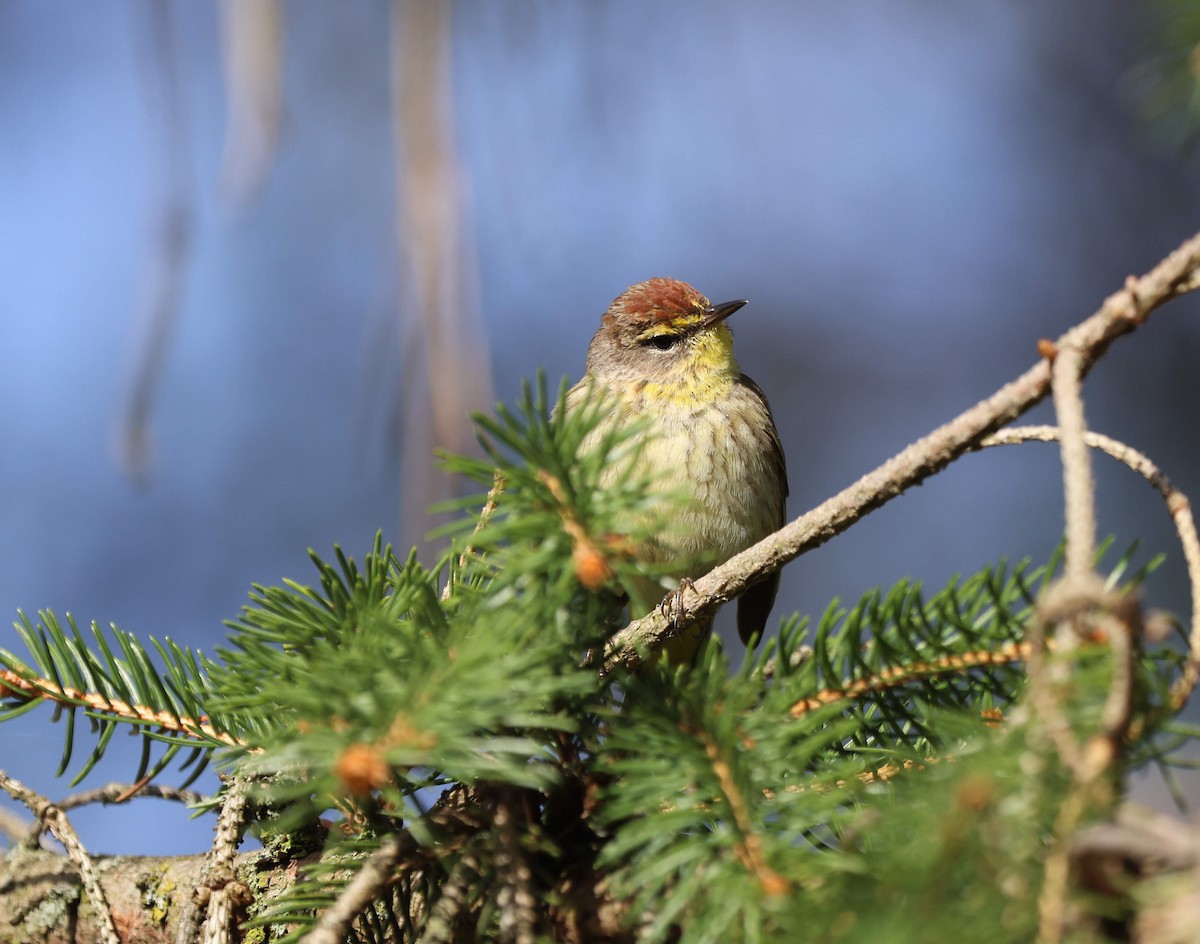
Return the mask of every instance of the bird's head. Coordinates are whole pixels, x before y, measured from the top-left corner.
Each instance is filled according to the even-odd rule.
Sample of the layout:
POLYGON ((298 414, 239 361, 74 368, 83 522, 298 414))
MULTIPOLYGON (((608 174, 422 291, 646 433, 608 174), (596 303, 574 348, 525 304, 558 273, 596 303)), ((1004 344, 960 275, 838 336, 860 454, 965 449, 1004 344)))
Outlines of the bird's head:
POLYGON ((690 284, 667 278, 654 278, 629 287, 610 304, 588 349, 587 372, 605 384, 637 386, 639 393, 676 400, 712 399, 724 393, 740 374, 733 352, 733 335, 724 320, 747 303, 743 300, 713 304, 690 284))

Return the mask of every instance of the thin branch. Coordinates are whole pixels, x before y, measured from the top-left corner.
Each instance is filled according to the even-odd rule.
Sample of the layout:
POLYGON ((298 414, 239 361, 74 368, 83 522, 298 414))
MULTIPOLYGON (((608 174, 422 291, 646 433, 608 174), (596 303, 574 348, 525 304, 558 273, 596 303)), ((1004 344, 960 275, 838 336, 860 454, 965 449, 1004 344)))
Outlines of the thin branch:
MULTIPOLYGON (((135 796, 154 797, 178 801, 190 805, 200 804, 205 798, 201 794, 168 786, 151 783, 144 779, 141 783, 132 785, 117 783, 111 783, 102 787, 68 796, 55 804, 60 811, 65 811, 93 803, 100 803, 104 805, 117 805, 127 802, 135 796)), ((36 844, 42 830, 42 823, 33 823, 27 830, 23 840, 32 846, 36 844)))
POLYGON ((60 685, 53 679, 31 675, 26 676, 9 669, 0 668, 0 697, 44 700, 71 708, 83 708, 91 712, 110 715, 117 719, 153 727, 161 731, 201 738, 232 747, 245 746, 232 735, 215 729, 205 717, 196 718, 178 717, 166 711, 156 711, 147 706, 132 704, 95 693, 82 691, 60 685))
MULTIPOLYGON (((1063 575, 1042 592, 1026 630, 1028 649, 1026 664, 1029 699, 1060 759, 1072 772, 1077 784, 1086 781, 1089 768, 1084 751, 1063 709, 1063 687, 1067 682, 1068 663, 1049 664, 1044 653, 1050 643, 1049 630, 1056 630, 1055 640, 1071 648, 1091 631, 1093 619, 1115 595, 1108 593, 1093 567, 1095 540, 1094 481, 1092 477, 1081 388, 1084 356, 1075 344, 1059 346, 1043 340, 1038 349, 1050 361, 1053 400, 1058 422, 1064 496, 1065 538, 1065 561, 1063 575)), ((1047 887, 1066 876, 1058 866, 1046 868, 1047 887)))
POLYGON ((1059 944, 1063 936, 1069 904, 1070 864, 1070 849, 1069 838, 1076 830, 1085 811, 1088 791, 1076 790, 1068 794, 1058 813, 1051 833, 1057 838, 1056 844, 1047 857, 1043 875, 1042 885, 1038 895, 1038 931, 1035 944, 1059 944))
MULTIPOLYGON (((1192 609, 1188 656, 1182 675, 1173 685, 1170 694, 1170 707, 1176 711, 1186 703, 1200 678, 1200 541, 1188 497, 1177 489, 1153 461, 1136 449, 1102 434, 1087 432, 1084 437, 1088 446, 1098 449, 1119 461, 1143 477, 1162 497, 1173 520, 1184 553, 1191 593, 1192 609)), ((1052 426, 1029 426, 1006 429, 990 436, 971 447, 975 449, 1034 441, 1053 442, 1059 439, 1059 430, 1052 426)))
MULTIPOLYGON (((695 593, 687 614, 689 622, 702 618, 745 590, 753 582, 845 530, 864 515, 946 467, 953 460, 1045 398, 1051 387, 1051 367, 1044 359, 997 392, 907 448, 836 495, 694 582, 695 593)), ((1130 278, 1122 289, 1109 297, 1096 313, 1061 336, 1056 346, 1078 350, 1082 377, 1115 339, 1138 328, 1156 307, 1200 286, 1200 237, 1192 237, 1141 279, 1130 278)), ((670 618, 656 610, 620 630, 606 646, 605 668, 634 667, 642 660, 638 650, 655 650, 678 631, 670 618)))
POLYGON ((1014 642, 996 649, 984 649, 951 654, 931 662, 921 662, 891 667, 869 677, 855 679, 843 687, 825 689, 794 703, 789 710, 791 718, 798 718, 818 708, 844 700, 854 700, 917 681, 948 673, 961 674, 980 667, 1003 665, 1024 660, 1028 654, 1028 642, 1014 642))
MULTIPOLYGON (((1062 940, 1066 925, 1073 836, 1086 812, 1096 804, 1111 804, 1115 798, 1114 785, 1106 776, 1122 750, 1133 710, 1135 639, 1141 628, 1137 598, 1128 594, 1118 594, 1102 589, 1090 599, 1081 591, 1069 604, 1079 614, 1105 613, 1105 636, 1113 650, 1113 672, 1099 730, 1075 756, 1070 764, 1075 780, 1074 786, 1060 807, 1052 832, 1056 840, 1047 857, 1038 903, 1038 944, 1057 944, 1062 940)), ((1042 612, 1055 595, 1054 590, 1086 591, 1087 582, 1073 580, 1069 575, 1043 596, 1034 624, 1041 626, 1053 622, 1055 614, 1042 612)), ((1031 695, 1039 687, 1032 668, 1034 659, 1028 661, 1031 695)), ((1073 748, 1076 744, 1073 733, 1064 723, 1063 727, 1073 748)), ((1071 613, 1058 614, 1065 623, 1073 620, 1071 613)), ((1057 699, 1049 698, 1058 713, 1057 699)), ((1031 645, 1037 652, 1037 643, 1031 638, 1031 645)))
POLYGON ((732 815, 732 821, 737 833, 734 849, 736 857, 746 870, 752 874, 765 894, 769 896, 780 896, 788 894, 792 884, 767 863, 763 849, 761 837, 750 818, 748 805, 741 789, 737 783, 728 760, 723 756, 720 747, 707 729, 702 728, 700 734, 706 753, 723 795, 732 815))
POLYGON ((152 413, 182 304, 194 221, 190 181, 187 93, 183 85, 173 6, 151 0, 141 6, 147 22, 145 61, 141 79, 151 111, 149 136, 158 153, 154 156, 158 180, 154 188, 149 238, 138 295, 134 301, 130 363, 121 412, 113 440, 115 456, 123 473, 139 484, 147 484, 152 473, 154 447, 152 413))
POLYGON ((1055 648, 1046 633, 1051 627, 1069 627, 1068 634, 1055 637, 1061 642, 1060 651, 1067 650, 1079 637, 1070 633, 1082 627, 1091 629, 1087 621, 1097 620, 1097 614, 1112 614, 1122 625, 1106 625, 1104 636, 1114 650, 1114 670, 1107 703, 1103 712, 1103 737, 1115 744, 1120 741, 1128 724, 1132 705, 1133 678, 1131 633, 1140 625, 1135 597, 1107 589, 1089 573, 1081 580, 1066 578, 1053 584, 1040 598, 1026 630, 1026 667, 1029 680, 1029 697, 1060 758, 1079 783, 1091 783, 1113 759, 1110 751, 1101 759, 1091 742, 1085 752, 1062 708, 1062 684, 1068 679, 1052 677, 1045 659, 1045 650, 1055 648))
POLYGON ((0 787, 15 799, 24 804, 63 846, 69 859, 78 871, 85 891, 93 908, 97 912, 102 944, 120 944, 107 898, 90 857, 64 812, 48 800, 0 770, 0 787))
POLYGON ((400 835, 392 835, 385 839, 363 864, 355 876, 342 891, 333 905, 323 913, 317 923, 304 939, 305 944, 341 944, 345 941, 352 924, 362 911, 375 901, 379 892, 392 877, 394 867, 405 852, 405 846, 400 835))
POLYGON ((1059 424, 1064 487, 1065 527, 1065 579, 1082 581, 1092 575, 1095 540, 1094 485, 1090 461, 1090 454, 1085 441, 1086 426, 1081 388, 1083 362, 1082 354, 1075 346, 1059 347, 1051 359, 1053 399, 1059 424))
POLYGON ((433 497, 447 497, 453 480, 439 475, 429 459, 432 446, 464 453, 476 448, 468 414, 494 401, 490 361, 481 340, 487 337, 476 287, 476 267, 468 249, 471 244, 454 137, 452 20, 455 5, 449 0, 391 0, 391 55, 392 119, 395 144, 396 244, 406 297, 406 357, 422 368, 403 372, 404 429, 402 519, 409 530, 422 521, 433 497), (427 381, 424 392, 417 387, 418 377, 427 381))
MULTIPOLYGON (((1058 810, 1053 832, 1057 840, 1048 854, 1038 901, 1038 944, 1058 944, 1064 935, 1070 876, 1070 846, 1068 840, 1093 802, 1111 803, 1111 785, 1100 781, 1120 754, 1133 710, 1135 642, 1142 629, 1138 598, 1106 588, 1093 567, 1095 540, 1094 488, 1081 389, 1084 366, 1083 354, 1074 344, 1058 347, 1052 358, 1052 387, 1061 443, 1066 534, 1064 575, 1041 595, 1027 630, 1030 653, 1026 662, 1030 698, 1060 758, 1072 772, 1075 785, 1058 810), (1056 679, 1044 658, 1047 628, 1057 627, 1058 638, 1069 644, 1100 633, 1112 648, 1113 668, 1099 729, 1084 746, 1080 743, 1062 708, 1065 677, 1056 679)), ((1067 666, 1059 664, 1058 671, 1065 673, 1067 666)))
POLYGON ((1071 769, 1077 783, 1058 812, 1053 831, 1058 840, 1048 856, 1038 901, 1038 944, 1058 944, 1064 933, 1071 858, 1076 846, 1069 838, 1099 791, 1106 797, 1111 787, 1102 779, 1120 752, 1129 730, 1133 706, 1136 639, 1143 629, 1137 599, 1100 588, 1091 567, 1094 520, 1092 515, 1090 466, 1082 469, 1077 449, 1099 448, 1144 476, 1162 495, 1176 524, 1187 561, 1193 601, 1192 639, 1186 671, 1171 689, 1171 707, 1180 708, 1195 686, 1200 627, 1200 548, 1188 501, 1147 457, 1121 442, 1084 430, 1078 388, 1067 375, 1063 385, 1074 388, 1060 402, 1058 366, 1056 362, 1055 392, 1059 418, 1073 426, 1072 432, 1045 426, 1006 430, 981 442, 978 447, 1033 441, 1062 440, 1069 551, 1073 540, 1076 546, 1067 561, 1067 576, 1044 595, 1029 629, 1030 654, 1027 661, 1031 697, 1060 758, 1071 769), (1113 650, 1113 673, 1098 732, 1083 746, 1078 742, 1048 685, 1041 646, 1047 625, 1067 622, 1084 613, 1106 613, 1100 628, 1113 650), (1068 439, 1077 441, 1068 449, 1068 439))
POLYGON ((57 806, 64 811, 81 806, 96 803, 111 805, 124 803, 136 796, 171 800, 194 806, 204 801, 205 797, 197 791, 181 790, 171 786, 153 783, 142 784, 136 791, 132 791, 131 785, 113 782, 104 786, 69 796, 58 802, 57 806))
POLYGON ((226 91, 227 116, 225 125, 220 187, 223 195, 236 205, 242 206, 251 202, 260 192, 269 175, 278 147, 283 115, 283 74, 284 28, 282 0, 259 0, 253 3, 240 3, 235 0, 223 0, 219 7, 220 40, 226 91))

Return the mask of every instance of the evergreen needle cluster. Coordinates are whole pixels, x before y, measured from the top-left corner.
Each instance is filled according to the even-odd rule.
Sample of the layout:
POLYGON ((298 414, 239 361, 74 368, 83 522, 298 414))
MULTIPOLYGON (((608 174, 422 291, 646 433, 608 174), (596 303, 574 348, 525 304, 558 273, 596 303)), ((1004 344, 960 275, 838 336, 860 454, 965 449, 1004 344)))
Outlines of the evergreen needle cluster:
MULTIPOLYGON (((78 775, 88 772, 121 725, 140 731, 147 748, 137 778, 156 775, 178 757, 192 775, 212 756, 231 783, 251 792, 253 824, 268 850, 242 865, 251 870, 309 850, 309 862, 287 891, 251 905, 250 922, 302 938, 369 869, 386 865, 347 933, 355 941, 473 940, 654 941, 1031 940, 1039 891, 1060 812, 1077 787, 1024 693, 1025 631, 1039 593, 1059 566, 997 565, 928 595, 913 581, 869 592, 851 608, 834 602, 816 623, 792 618, 758 650, 742 658, 711 640, 691 667, 649 659, 632 675, 600 671, 602 646, 623 619, 621 581, 648 576, 630 552, 645 535, 620 533, 615 524, 669 513, 672 496, 652 496, 631 476, 600 490, 601 473, 615 465, 634 466, 627 432, 580 452, 598 417, 595 410, 562 411, 538 383, 515 408, 478 421, 486 459, 448 458, 450 470, 473 476, 492 492, 466 501, 444 558, 431 570, 377 542, 359 564, 337 551, 333 565, 314 556, 318 581, 255 587, 226 644, 208 657, 156 640, 157 662, 127 633, 64 626, 49 612, 17 624, 27 653, 0 651, 7 718, 50 700, 66 720, 63 770, 70 766, 80 716, 98 732, 78 775)), ((1135 764, 1172 760, 1191 733, 1170 727, 1165 694, 1181 663, 1172 648, 1138 656, 1135 734, 1114 775, 1117 786, 1135 764)), ((1113 668, 1107 647, 1099 644, 1056 655, 1056 700, 1064 723, 1082 740, 1098 727, 1113 668)), ((1109 814, 1119 790, 1087 795, 1080 821, 1109 814)), ((1081 898, 1080 941, 1112 915, 1081 898)), ((1132 589, 1142 580, 1123 556, 1112 580, 1132 589)))

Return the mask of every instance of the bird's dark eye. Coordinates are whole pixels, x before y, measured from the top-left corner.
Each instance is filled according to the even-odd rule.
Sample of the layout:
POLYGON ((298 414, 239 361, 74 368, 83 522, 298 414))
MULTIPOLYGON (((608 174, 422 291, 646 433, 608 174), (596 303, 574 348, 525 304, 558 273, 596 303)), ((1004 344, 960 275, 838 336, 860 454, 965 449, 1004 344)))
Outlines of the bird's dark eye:
POLYGON ((680 337, 676 335, 660 334, 647 339, 643 343, 661 351, 667 351, 674 347, 679 342, 680 337))

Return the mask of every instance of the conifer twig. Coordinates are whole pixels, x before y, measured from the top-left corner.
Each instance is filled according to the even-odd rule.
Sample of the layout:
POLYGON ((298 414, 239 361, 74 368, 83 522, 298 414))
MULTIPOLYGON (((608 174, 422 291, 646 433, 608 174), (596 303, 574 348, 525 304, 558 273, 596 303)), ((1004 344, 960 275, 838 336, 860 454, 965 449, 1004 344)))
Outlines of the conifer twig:
POLYGON ((735 854, 744 867, 755 877, 764 893, 769 896, 782 896, 789 892, 791 883, 768 864, 763 852, 761 837, 751 821, 746 800, 735 779, 728 760, 722 756, 720 747, 708 730, 702 728, 700 734, 705 748, 705 752, 732 816, 732 821, 739 837, 735 840, 735 854))
POLYGON ((200 944, 227 944, 231 941, 237 913, 249 903, 249 889, 237 880, 233 864, 246 825, 249 783, 245 776, 235 776, 229 784, 218 814, 215 837, 191 898, 187 902, 176 931, 176 944, 193 944, 197 931, 201 931, 200 944))
POLYGON ((68 708, 82 708, 91 712, 111 715, 121 720, 152 726, 161 731, 194 737, 202 737, 232 747, 244 746, 237 738, 228 733, 216 730, 206 717, 193 718, 175 715, 166 711, 156 711, 148 706, 132 704, 97 693, 78 690, 59 684, 54 679, 18 673, 10 669, 0 668, 0 697, 21 699, 27 701, 36 699, 61 705, 68 708))
POLYGON ((924 679, 947 673, 962 673, 971 669, 988 666, 997 666, 1024 660, 1028 654, 1028 642, 1011 642, 999 648, 990 648, 950 654, 929 662, 920 662, 889 667, 872 676, 853 680, 841 687, 825 689, 794 703, 789 710, 791 718, 798 718, 816 709, 845 699, 852 700, 924 679))
POLYGON ((333 905, 326 910, 304 940, 308 944, 341 944, 345 941, 351 926, 360 913, 374 901, 385 884, 391 879, 394 867, 404 853, 405 848, 400 835, 394 834, 387 837, 362 865, 354 877, 341 892, 333 905))
MULTIPOLYGON (((1044 399, 1051 389, 1051 367, 1044 359, 989 397, 911 445, 849 487, 695 581, 693 601, 688 608, 688 622, 708 615, 765 575, 841 533, 866 514, 939 471, 982 440, 1044 399)), ((1073 348, 1079 352, 1079 374, 1082 378, 1115 339, 1140 327, 1155 308, 1200 286, 1200 233, 1189 239, 1141 278, 1130 277, 1122 288, 1107 298, 1097 312, 1065 333, 1055 344, 1060 349, 1073 348)), ((606 646, 605 669, 636 666, 641 660, 638 650, 654 650, 683 628, 656 610, 621 629, 606 646)))
POLYGON ((43 824, 63 846, 69 859, 78 870, 84 890, 97 914, 102 944, 121 944, 106 896, 90 857, 64 812, 49 800, 27 787, 19 781, 0 771, 0 788, 30 809, 39 824, 43 824))

